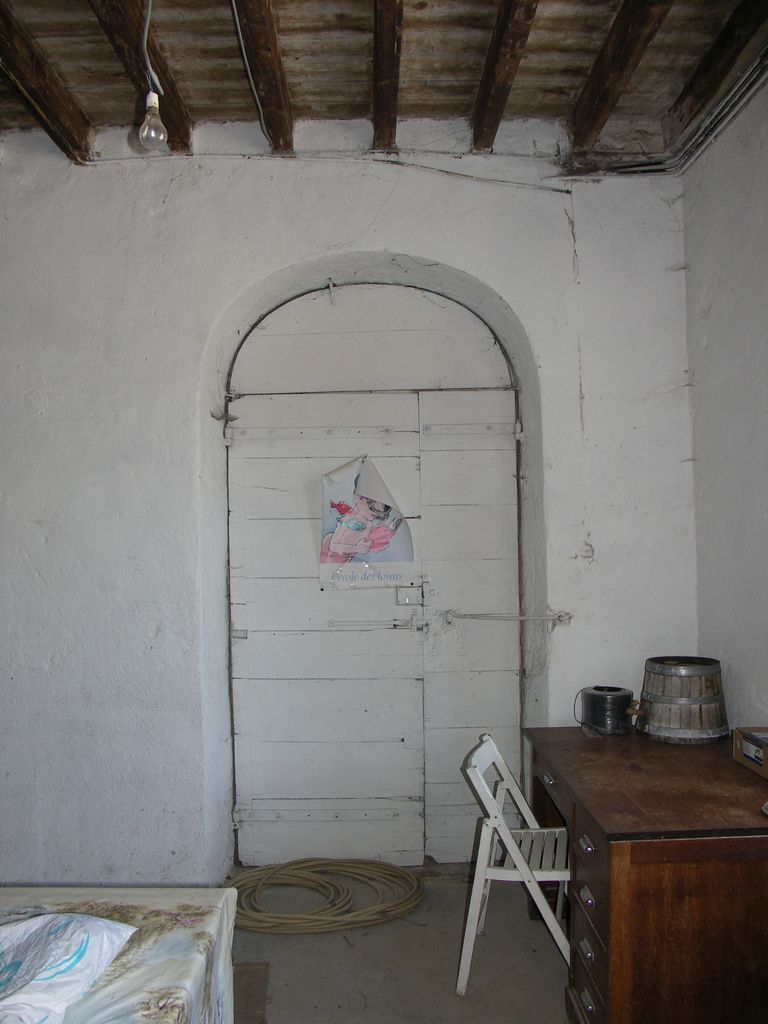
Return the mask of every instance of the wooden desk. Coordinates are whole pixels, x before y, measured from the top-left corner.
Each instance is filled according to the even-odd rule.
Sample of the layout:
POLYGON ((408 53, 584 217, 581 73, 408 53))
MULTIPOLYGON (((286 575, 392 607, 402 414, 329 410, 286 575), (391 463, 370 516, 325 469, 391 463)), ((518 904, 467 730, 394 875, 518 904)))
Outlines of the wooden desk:
POLYGON ((701 745, 660 744, 636 734, 600 737, 576 728, 525 729, 533 754, 533 805, 543 824, 561 816, 571 834, 571 962, 566 1000, 569 1019, 576 1024, 737 1024, 768 1020, 768 819, 760 808, 768 799, 768 782, 731 760, 729 739, 701 745))

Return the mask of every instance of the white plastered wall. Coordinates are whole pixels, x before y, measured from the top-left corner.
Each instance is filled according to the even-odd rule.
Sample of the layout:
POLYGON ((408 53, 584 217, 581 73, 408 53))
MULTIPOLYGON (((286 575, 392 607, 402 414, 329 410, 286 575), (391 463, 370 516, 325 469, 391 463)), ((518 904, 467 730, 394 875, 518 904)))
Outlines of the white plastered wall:
POLYGON ((309 276, 341 264, 366 268, 363 252, 407 275, 439 277, 505 316, 518 348, 516 369, 524 389, 535 519, 527 528, 539 547, 526 553, 538 601, 574 616, 529 651, 529 722, 568 723, 577 689, 600 681, 640 688, 644 657, 696 648, 694 549, 681 218, 678 179, 544 180, 532 162, 500 157, 429 157, 426 169, 370 161, 215 157, 117 161, 74 168, 35 134, 5 136, 0 145, 0 189, 3 332, 0 381, 3 576, 0 635, 3 675, 2 814, 2 875, 5 881, 220 883, 232 855, 226 620, 226 517, 221 385, 239 336, 309 276))
POLYGON ((768 275, 765 239, 768 235, 768 89, 763 89, 737 118, 694 163, 685 175, 685 207, 689 350, 693 379, 695 482, 697 529, 699 631, 701 654, 721 659, 726 705, 731 726, 764 725, 768 720, 768 630, 766 626, 768 595, 768 275))

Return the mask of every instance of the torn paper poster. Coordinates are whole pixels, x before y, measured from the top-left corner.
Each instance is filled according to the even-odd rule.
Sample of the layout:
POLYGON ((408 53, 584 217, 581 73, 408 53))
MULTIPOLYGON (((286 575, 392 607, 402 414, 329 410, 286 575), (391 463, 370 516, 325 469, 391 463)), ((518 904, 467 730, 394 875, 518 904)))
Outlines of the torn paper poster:
POLYGON ((409 526, 369 456, 360 456, 323 477, 323 495, 324 507, 320 556, 320 581, 339 588, 388 586, 392 587, 408 585, 413 579, 413 545, 409 526))

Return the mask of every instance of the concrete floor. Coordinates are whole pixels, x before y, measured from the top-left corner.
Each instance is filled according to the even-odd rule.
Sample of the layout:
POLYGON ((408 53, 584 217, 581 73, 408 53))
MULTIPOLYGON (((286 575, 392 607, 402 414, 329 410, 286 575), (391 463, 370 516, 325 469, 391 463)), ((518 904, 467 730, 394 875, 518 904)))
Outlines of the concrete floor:
MULTIPOLYGON (((564 991, 567 981, 567 967, 542 921, 529 920, 524 887, 514 884, 493 885, 484 934, 477 938, 467 993, 463 998, 455 996, 455 983, 468 889, 467 867, 437 865, 415 870, 424 878, 425 894, 422 904, 407 917, 367 928, 315 935, 268 935, 236 930, 233 951, 234 962, 267 961, 270 965, 267 1024, 387 1024, 402 1022, 417 1024, 565 1024, 564 991)), ((280 888, 268 909, 289 912, 287 889, 280 888)), ((300 901, 320 898, 304 891, 292 897, 300 901)), ((308 909, 308 903, 294 909, 308 909)))

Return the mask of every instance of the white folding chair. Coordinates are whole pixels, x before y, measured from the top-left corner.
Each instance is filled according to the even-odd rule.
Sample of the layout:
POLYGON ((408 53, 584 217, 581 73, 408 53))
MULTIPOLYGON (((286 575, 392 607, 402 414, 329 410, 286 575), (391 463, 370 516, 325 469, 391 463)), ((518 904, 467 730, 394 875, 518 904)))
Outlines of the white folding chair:
POLYGON ((569 963, 569 942, 561 923, 566 885, 570 877, 568 862, 568 836, 566 828, 540 828, 517 783, 490 735, 481 736, 481 743, 468 754, 463 766, 463 771, 485 814, 481 827, 475 870, 464 933, 456 990, 458 995, 465 995, 476 935, 482 933, 491 881, 521 882, 526 886, 564 958, 569 963), (504 817, 506 796, 514 805, 524 827, 510 828, 504 817), (556 907, 553 911, 541 887, 541 882, 559 882, 556 907), (496 777, 489 780, 492 770, 496 777))

